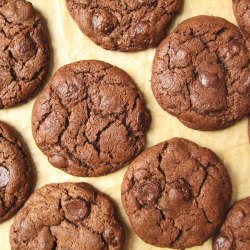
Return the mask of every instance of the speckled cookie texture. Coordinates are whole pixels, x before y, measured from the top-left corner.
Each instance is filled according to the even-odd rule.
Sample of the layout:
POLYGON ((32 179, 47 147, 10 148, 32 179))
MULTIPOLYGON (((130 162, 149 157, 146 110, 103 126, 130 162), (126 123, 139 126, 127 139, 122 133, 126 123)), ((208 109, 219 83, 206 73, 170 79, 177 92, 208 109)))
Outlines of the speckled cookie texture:
POLYGON ((215 130, 224 128, 233 124, 245 116, 250 112, 250 66, 249 62, 250 54, 250 40, 246 33, 224 19, 218 17, 204 16, 199 16, 187 20, 180 24, 160 45, 156 53, 153 66, 152 85, 152 89, 155 97, 163 109, 175 116, 188 127, 199 130, 215 130))
POLYGON ((146 138, 146 132, 149 127, 151 119, 150 114, 144 104, 143 98, 141 94, 130 77, 123 71, 109 64, 99 61, 80 61, 65 66, 59 69, 51 79, 46 89, 38 98, 34 106, 32 119, 33 129, 33 134, 38 147, 47 155, 49 160, 52 165, 65 171, 70 174, 78 176, 99 176, 115 171, 129 162, 141 151, 145 144, 146 138))
POLYGON ((45 77, 48 70, 49 51, 45 29, 42 24, 40 15, 33 9, 32 4, 23 0, 16 0, 2 1, 0 0, 0 108, 5 108, 13 106, 26 101, 31 97, 36 89, 41 85, 42 81, 45 77))
POLYGON ((223 165, 214 153, 210 150, 199 146, 185 139, 177 138, 172 139, 159 144, 148 149, 138 156, 131 164, 124 177, 122 185, 122 202, 133 229, 140 238, 146 242, 155 246, 162 247, 168 247, 182 249, 198 245, 202 245, 220 226, 224 219, 231 199, 231 183, 226 170, 223 165))
POLYGON ((85 34, 97 44, 106 49, 124 51, 137 51, 156 46, 163 39, 172 20, 182 6, 183 0, 125 0, 117 1, 95 0, 66 0, 66 2, 69 12, 80 28, 85 34))
POLYGON ((233 8, 235 16, 240 27, 246 31, 246 32, 250 33, 250 1, 248 0, 233 0, 233 8))
POLYGON ((238 202, 233 206, 228 214, 226 219, 221 228, 218 234, 215 238, 213 242, 213 250, 243 250, 250 249, 250 197, 248 197, 238 202))
POLYGON ((10 230, 10 241, 12 249, 22 249, 31 250, 36 249, 40 250, 65 249, 77 250, 81 249, 88 250, 99 250, 103 249, 114 250, 118 250, 122 249, 124 234, 122 227, 118 222, 116 218, 114 206, 110 199, 105 195, 100 193, 92 188, 89 184, 83 183, 63 183, 59 184, 51 184, 43 187, 34 193, 32 195, 17 215, 13 224, 10 230))
POLYGON ((12 130, 9 126, 2 122, 0 122, 0 222, 4 221, 11 217, 24 203, 28 197, 32 188, 33 184, 33 173, 32 169, 31 164, 24 151, 21 144, 14 134, 12 130))

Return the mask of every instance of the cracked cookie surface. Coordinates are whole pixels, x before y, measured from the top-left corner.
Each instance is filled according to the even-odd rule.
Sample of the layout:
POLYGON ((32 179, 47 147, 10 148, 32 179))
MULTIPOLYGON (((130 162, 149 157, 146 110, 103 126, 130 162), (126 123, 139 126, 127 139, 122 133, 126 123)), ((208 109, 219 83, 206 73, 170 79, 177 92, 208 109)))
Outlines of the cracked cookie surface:
POLYGON ((83 183, 62 183, 60 184, 50 184, 43 187, 31 195, 31 196, 17 215, 10 231, 10 240, 12 249, 36 249, 40 250, 65 249, 77 250, 81 249, 90 250, 99 250, 103 249, 114 250, 118 250, 122 249, 124 234, 123 229, 116 219, 114 206, 110 199, 105 195, 92 188, 89 184, 83 183))
POLYGON ((198 16, 187 20, 180 24, 160 45, 156 53, 153 66, 152 85, 152 89, 155 97, 162 108, 179 119, 182 123, 191 128, 201 130, 215 130, 224 128, 233 124, 245 116, 250 112, 250 40, 246 33, 224 19, 218 17, 198 16))
POLYGON ((136 51, 145 49, 151 47, 157 46, 166 34, 167 28, 176 14, 182 7, 183 0, 124 0, 116 1, 96 0, 92 1, 88 0, 66 0, 66 2, 69 12, 80 28, 92 41, 106 49, 124 51, 136 51))
POLYGON ((234 14, 238 23, 241 28, 250 34, 250 1, 248 0, 233 0, 233 6, 234 14))
POLYGON ((49 160, 52 165, 65 171, 70 174, 78 176, 99 176, 115 171, 129 162, 141 151, 145 144, 147 131, 151 121, 151 116, 145 105, 141 94, 130 77, 124 71, 104 62, 94 61, 80 61, 65 66, 59 69, 51 79, 45 90, 38 98, 34 106, 32 115, 33 133, 36 142, 39 148, 47 155, 49 160))
POLYGON ((218 234, 213 241, 213 250, 243 250, 250 249, 250 196, 244 199, 237 202, 231 209, 228 214, 226 219, 221 228, 218 234))
POLYGON ((226 170, 215 154, 210 150, 199 146, 185 139, 175 138, 159 144, 148 149, 138 156, 130 165, 124 177, 122 185, 122 202, 131 224, 136 233, 141 239, 150 244, 160 247, 168 247, 182 249, 198 245, 202 245, 219 227, 225 217, 231 198, 231 183, 226 170))
POLYGON ((2 122, 0 122, 0 222, 4 221, 11 217, 24 203, 28 197, 31 191, 33 183, 33 173, 31 165, 23 149, 21 144, 14 134, 12 130, 9 126, 2 122))
POLYGON ((6 1, 0 1, 0 108, 5 108, 17 105, 28 100, 33 94, 36 89, 40 86, 48 71, 49 51, 47 42, 46 33, 42 24, 40 15, 33 9, 32 4, 23 0, 10 0, 6 1))

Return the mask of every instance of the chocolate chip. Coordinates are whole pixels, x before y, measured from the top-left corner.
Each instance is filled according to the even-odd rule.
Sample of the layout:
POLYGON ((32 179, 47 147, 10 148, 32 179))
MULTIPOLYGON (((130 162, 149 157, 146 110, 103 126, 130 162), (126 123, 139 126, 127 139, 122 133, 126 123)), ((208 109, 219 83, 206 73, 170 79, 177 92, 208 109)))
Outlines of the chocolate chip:
POLYGON ((26 218, 24 219, 20 222, 20 226, 22 233, 24 241, 25 240, 29 239, 30 238, 35 237, 33 236, 37 233, 36 232, 34 229, 34 224, 31 220, 27 218, 26 220, 26 218))
POLYGON ((147 182, 142 183, 140 187, 138 189, 137 198, 139 202, 143 205, 146 204, 151 205, 155 203, 158 199, 160 195, 160 189, 157 183, 154 182, 150 180, 145 181, 147 182))
POLYGON ((233 59, 235 56, 239 56, 241 53, 242 51, 243 53, 243 48, 239 42, 235 40, 233 40, 229 42, 227 46, 225 46, 222 50, 222 56, 225 60, 226 61, 233 59))
POLYGON ((136 25, 134 32, 135 30, 135 35, 145 35, 145 39, 147 36, 147 29, 148 31, 150 24, 149 26, 149 22, 143 21, 139 23, 136 25))
POLYGON ((66 216, 69 215, 71 215, 73 219, 80 220, 84 219, 87 216, 89 209, 86 202, 83 200, 77 199, 73 199, 71 200, 66 202, 66 204, 64 206, 67 213, 66 216))
POLYGON ((0 167, 0 188, 7 186, 8 182, 9 184, 10 179, 10 175, 9 170, 8 171, 5 167, 1 166, 0 167))
POLYGON ((19 39, 15 40, 13 47, 14 48, 11 48, 12 53, 16 59, 17 58, 21 57, 20 58, 26 61, 27 60, 33 56, 35 56, 37 48, 36 49, 36 45, 32 38, 31 38, 29 34, 27 34, 19 39))
POLYGON ((148 6, 154 8, 157 6, 157 0, 138 0, 138 2, 139 4, 148 6))
POLYGON ((115 234, 113 228, 109 227, 107 228, 106 228, 103 234, 103 237, 106 242, 110 245, 115 246, 118 244, 118 239, 117 239, 115 234))
POLYGON ((62 154, 58 153, 53 153, 55 154, 51 154, 48 158, 49 161, 53 166, 58 167, 58 168, 63 166, 64 167, 68 166, 67 165, 67 161, 66 159, 62 154))
POLYGON ((220 86, 221 80, 218 74, 214 73, 207 72, 203 72, 200 77, 201 84, 205 87, 210 88, 214 88, 220 86))
POLYGON ((170 189, 169 194, 169 198, 173 201, 177 203, 186 202, 190 201, 192 198, 193 197, 192 192, 188 185, 185 183, 180 183, 178 182, 173 185, 174 186, 170 189))
POLYGON ((250 76, 248 76, 244 82, 244 86, 248 88, 250 88, 250 76))
POLYGON ((113 15, 104 10, 99 10, 95 12, 93 16, 92 21, 93 28, 102 32, 106 34, 110 34, 115 28, 117 23, 117 21, 113 15))
POLYGON ((68 79, 70 80, 70 84, 69 84, 66 82, 62 82, 60 86, 58 88, 58 92, 61 97, 68 99, 76 99, 78 95, 79 91, 79 86, 78 88, 77 84, 78 86, 77 81, 75 78, 68 79))
POLYGON ((230 242, 228 238, 224 236, 218 236, 215 241, 214 248, 215 248, 214 250, 230 250, 234 249, 232 247, 232 242, 230 242))

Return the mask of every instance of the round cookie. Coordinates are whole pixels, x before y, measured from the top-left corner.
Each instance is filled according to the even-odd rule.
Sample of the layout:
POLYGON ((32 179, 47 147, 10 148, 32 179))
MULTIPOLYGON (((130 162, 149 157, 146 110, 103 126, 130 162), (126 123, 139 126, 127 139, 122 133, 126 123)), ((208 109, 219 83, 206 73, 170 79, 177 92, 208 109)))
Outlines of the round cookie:
POLYGON ((89 185, 85 183, 64 183, 60 184, 50 184, 43 187, 31 195, 25 205, 16 216, 14 223, 11 227, 10 232, 10 237, 11 249, 24 249, 28 250, 39 249, 66 249, 77 250, 81 249, 90 250, 102 250, 100 249, 117 250, 122 249, 124 234, 122 227, 117 220, 114 207, 112 202, 106 195, 102 194, 95 190, 89 185))
POLYGON ((148 130, 151 120, 150 114, 145 105, 141 94, 130 77, 122 70, 109 64, 99 61, 80 61, 65 66, 59 69, 51 79, 45 90, 38 98, 34 106, 32 118, 33 135, 38 146, 48 157, 49 162, 54 166, 61 169, 70 174, 78 176, 98 176, 110 173, 120 168, 131 161, 144 147, 146 139, 146 131, 148 130))
POLYGON ((239 26, 247 32, 250 33, 250 1, 248 0, 233 0, 233 8, 234 14, 239 25, 239 26))
POLYGON ((250 249, 250 196, 236 203, 231 209, 228 214, 226 219, 221 228, 218 234, 213 241, 213 250, 243 250, 250 249))
POLYGON ((7 1, 0 1, 0 86, 0 108, 5 108, 17 105, 28 100, 32 96, 34 92, 41 84, 46 75, 48 70, 49 52, 45 30, 42 24, 40 15, 33 9, 32 4, 23 0, 9 0, 7 1))
POLYGON ((9 126, 2 122, 0 122, 0 222, 4 221, 11 217, 24 203, 28 197, 32 188, 33 182, 33 173, 31 165, 25 154, 21 144, 14 134, 12 130, 9 126))
POLYGON ((66 0, 67 7, 71 15, 78 25, 82 32, 86 34, 92 41, 106 49, 122 51, 136 51, 145 49, 151 47, 157 46, 164 37, 166 35, 167 29, 175 15, 179 12, 182 6, 183 0, 130 0, 112 1, 100 0, 96 1, 84 0, 66 0))
POLYGON ((148 243, 158 247, 168 247, 182 249, 198 245, 202 245, 220 226, 224 219, 231 199, 231 183, 226 170, 223 165, 214 153, 210 150, 199 146, 185 139, 175 138, 159 144, 148 149, 138 156, 131 164, 124 177, 122 185, 122 202, 133 229, 140 238, 148 243))
POLYGON ((155 97, 162 108, 179 119, 182 123, 191 128, 199 130, 215 130, 225 128, 233 124, 245 116, 250 112, 250 40, 247 35, 234 25, 223 19, 218 17, 204 16, 198 16, 187 20, 180 24, 161 44, 157 50, 153 64, 152 89, 155 97))

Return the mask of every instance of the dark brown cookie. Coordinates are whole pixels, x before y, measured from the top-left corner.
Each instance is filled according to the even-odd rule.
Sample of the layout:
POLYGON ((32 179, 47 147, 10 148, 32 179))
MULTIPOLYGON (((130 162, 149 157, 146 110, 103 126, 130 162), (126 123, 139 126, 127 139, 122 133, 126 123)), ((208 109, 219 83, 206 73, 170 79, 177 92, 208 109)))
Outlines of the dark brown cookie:
POLYGON ((124 0, 118 1, 96 0, 66 0, 67 5, 69 12, 80 28, 92 41, 106 49, 124 51, 136 51, 145 49, 151 47, 157 46, 164 37, 166 35, 167 29, 173 19, 182 6, 183 0, 124 0))
POLYGON ((210 150, 199 146, 185 139, 175 138, 159 144, 146 150, 135 159, 131 164, 124 177, 122 185, 122 202, 133 228, 139 237, 147 243, 160 247, 168 247, 182 249, 203 244, 219 227, 225 217, 231 198, 231 184, 226 170, 223 165, 214 153, 210 150))
POLYGON ((65 171, 70 174, 78 176, 99 176, 115 171, 129 162, 141 151, 145 144, 146 138, 146 132, 149 127, 151 119, 149 112, 145 106, 142 96, 132 80, 124 71, 104 62, 94 61, 80 61, 65 66, 59 69, 51 79, 45 90, 38 98, 34 106, 32 119, 33 129, 33 134, 38 147, 47 155, 49 160, 52 165, 65 171))
POLYGON ((30 193, 32 187, 33 181, 33 173, 31 165, 25 154, 21 144, 14 134, 11 128, 4 123, 0 121, 0 223, 11 217, 24 203, 28 197, 30 193))
POLYGON ((239 120, 250 112, 250 38, 238 28, 224 19, 218 17, 202 16, 198 16, 187 20, 182 23, 162 42, 157 51, 154 60, 152 82, 152 89, 155 97, 163 109, 180 119, 180 121, 190 128, 201 130, 215 130, 227 127, 239 120))
POLYGON ((233 6, 234 14, 239 25, 239 26, 247 32, 250 33, 250 1, 248 0, 233 0, 233 6))
POLYGON ((22 249, 31 250, 36 249, 40 250, 65 249, 77 250, 81 249, 88 250, 102 250, 100 249, 117 250, 122 249, 124 234, 122 227, 116 219, 115 210, 112 202, 106 195, 102 194, 95 190, 89 185, 85 183, 63 183, 61 184, 51 184, 43 187, 34 193, 32 195, 17 215, 10 231, 10 237, 11 249, 22 249))
POLYGON ((40 86, 48 71, 49 51, 45 31, 38 13, 33 9, 32 4, 22 0, 10 0, 6 1, 0 1, 0 87, 0 108, 10 107, 26 101, 31 97, 35 90, 40 86))
POLYGON ((236 203, 231 209, 228 214, 226 219, 221 228, 218 234, 213 241, 213 250, 245 250, 250 249, 250 196, 236 203))

